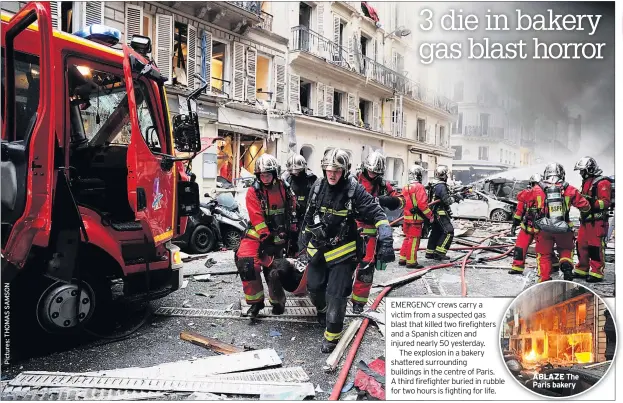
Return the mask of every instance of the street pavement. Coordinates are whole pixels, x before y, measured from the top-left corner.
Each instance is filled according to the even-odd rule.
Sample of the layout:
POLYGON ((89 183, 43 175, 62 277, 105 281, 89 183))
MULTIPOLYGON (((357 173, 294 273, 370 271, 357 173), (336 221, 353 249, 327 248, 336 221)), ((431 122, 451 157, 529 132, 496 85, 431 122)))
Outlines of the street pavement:
MULTIPOLYGON (((86 341, 77 346, 13 364, 3 372, 2 380, 10 379, 23 371, 31 370, 82 372, 132 367, 147 367, 169 362, 216 355, 212 351, 179 339, 181 331, 190 331, 241 347, 257 349, 274 348, 283 360, 283 367, 302 366, 317 389, 316 398, 327 400, 345 357, 334 374, 326 374, 322 369, 327 356, 319 352, 324 329, 318 324, 283 322, 263 320, 205 318, 152 316, 145 325, 125 340, 113 342, 104 340, 86 341)), ((236 274, 224 275, 212 275, 210 281, 194 281, 190 275, 187 287, 159 300, 148 303, 153 311, 159 307, 182 307, 220 309, 239 309, 243 294, 240 279, 236 274)), ((508 258, 490 264, 505 267, 498 269, 466 268, 468 296, 499 296, 510 297, 518 295, 524 288, 524 277, 506 274, 512 259, 508 258)), ((391 290, 388 297, 461 296, 460 267, 453 267, 431 271, 421 278, 391 290)), ((385 354, 385 339, 372 321, 355 358, 355 365, 360 359, 368 363, 385 354)), ((130 308, 123 306, 117 313, 119 321, 124 323, 118 331, 129 328, 140 320, 143 314, 140 307, 130 308)), ((378 284, 407 273, 408 269, 398 265, 397 261, 388 265, 387 271, 376 271, 374 284, 378 284)), ((210 253, 216 262, 209 270, 231 269, 235 270, 232 251, 210 253)), ((611 296, 614 289, 614 263, 608 263, 606 281, 602 284, 589 286, 600 294, 611 296)), ((203 259, 185 263, 185 270, 196 273, 207 272, 203 259)), ((421 264, 426 266, 438 263, 424 259, 424 251, 419 254, 421 264)), ((400 246, 402 241, 401 230, 396 229, 395 246, 400 246)), ((356 365, 352 366, 346 383, 354 381, 356 365)), ((353 398, 356 393, 353 389, 342 395, 342 399, 349 395, 353 398)), ((451 258, 462 256, 463 252, 448 252, 451 258)), ((178 394, 168 398, 183 399, 186 395, 178 394)), ((383 287, 373 287, 373 293, 378 293, 383 287)), ((490 252, 477 252, 482 256, 491 256, 490 252)), ((534 259, 528 258, 528 265, 534 266, 534 259)))

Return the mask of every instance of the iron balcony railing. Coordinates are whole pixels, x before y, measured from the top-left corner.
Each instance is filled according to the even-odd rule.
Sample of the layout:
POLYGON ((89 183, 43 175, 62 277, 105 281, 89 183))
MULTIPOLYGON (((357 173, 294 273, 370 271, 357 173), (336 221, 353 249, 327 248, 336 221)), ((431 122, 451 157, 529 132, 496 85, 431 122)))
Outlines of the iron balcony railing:
POLYGON ((464 131, 464 136, 475 137, 483 137, 504 140, 504 128, 500 127, 491 127, 475 126, 471 125, 469 126, 465 126, 464 131))
POLYGON ((334 42, 303 25, 292 28, 292 46, 294 51, 301 51, 309 53, 324 59, 328 62, 359 74, 392 89, 399 94, 405 95, 415 100, 422 101, 428 105, 454 115, 458 115, 458 106, 455 102, 432 91, 409 79, 404 75, 358 52, 352 51, 347 48, 334 42))
POLYGON ((257 27, 261 28, 267 31, 272 31, 273 15, 268 13, 262 10, 260 15, 262 20, 260 23, 258 23, 257 27))
POLYGON ((235 6, 242 9, 253 13, 259 16, 261 12, 261 2, 259 1, 227 1, 227 3, 235 6))

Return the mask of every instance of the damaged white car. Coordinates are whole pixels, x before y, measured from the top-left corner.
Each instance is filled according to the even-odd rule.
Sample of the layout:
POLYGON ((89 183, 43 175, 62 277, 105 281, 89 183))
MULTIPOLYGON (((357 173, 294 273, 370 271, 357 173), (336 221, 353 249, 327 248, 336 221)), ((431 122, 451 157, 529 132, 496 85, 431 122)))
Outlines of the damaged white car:
POLYGON ((456 218, 462 218, 499 221, 508 221, 512 220, 512 216, 516 207, 516 203, 508 202, 499 200, 494 196, 488 195, 479 191, 473 190, 471 192, 464 194, 465 199, 458 203, 453 203, 451 206, 452 215, 456 218))

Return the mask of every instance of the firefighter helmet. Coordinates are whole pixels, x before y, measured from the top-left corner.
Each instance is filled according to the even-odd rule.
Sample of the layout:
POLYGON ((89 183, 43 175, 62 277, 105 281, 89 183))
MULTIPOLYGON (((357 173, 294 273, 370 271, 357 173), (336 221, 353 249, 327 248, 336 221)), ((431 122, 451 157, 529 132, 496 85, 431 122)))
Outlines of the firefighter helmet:
POLYGON ((268 153, 262 155, 256 160, 254 172, 258 178, 260 174, 268 172, 273 173, 275 180, 278 176, 280 171, 280 167, 278 162, 276 158, 268 153))
POLYGON ((366 171, 375 173, 378 175, 384 175, 386 165, 385 158, 380 152, 374 151, 367 156, 364 162, 363 166, 366 171))
POLYGON ((438 165, 434 172, 434 178, 443 181, 447 181, 448 175, 448 167, 445 165, 438 165))
POLYGON ((543 175, 543 179, 551 183, 557 183, 565 180, 565 171, 562 165, 558 163, 553 162, 548 164, 545 168, 543 175))
POLYGON ((290 174, 294 173, 299 172, 306 169, 307 165, 307 163, 304 157, 300 155, 294 155, 289 158, 288 159, 286 163, 286 169, 290 174))
POLYGON ((531 175, 529 179, 529 185, 532 186, 541 182, 542 178, 540 174, 539 173, 535 173, 531 175))
POLYGON ((580 175, 585 179, 589 177, 597 176, 601 174, 602 170, 598 167, 597 163, 594 158, 587 156, 582 158, 575 164, 574 171, 580 171, 580 175))
POLYGON ((423 174, 424 170, 424 168, 419 165, 415 164, 409 168, 408 175, 408 179, 411 183, 416 181, 421 183, 422 181, 423 174))
POLYGON ((334 148, 327 151, 324 156, 321 162, 321 169, 325 171, 330 168, 333 169, 343 169, 343 177, 346 177, 350 170, 351 166, 350 158, 347 152, 343 150, 338 148, 334 148))

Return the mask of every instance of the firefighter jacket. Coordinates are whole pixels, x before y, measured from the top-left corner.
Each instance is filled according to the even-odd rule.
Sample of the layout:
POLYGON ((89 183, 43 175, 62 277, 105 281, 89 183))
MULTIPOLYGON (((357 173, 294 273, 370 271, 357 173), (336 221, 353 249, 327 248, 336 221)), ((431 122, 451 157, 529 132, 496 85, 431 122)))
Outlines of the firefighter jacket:
POLYGON ((381 226, 389 224, 385 212, 375 200, 353 176, 349 176, 334 186, 330 186, 325 178, 319 179, 312 189, 308 198, 309 206, 302 224, 303 229, 300 234, 300 242, 307 247, 307 252, 313 260, 319 252, 323 255, 324 259, 329 266, 336 264, 357 256, 358 246, 361 247, 361 238, 358 234, 356 220, 358 220, 377 229, 381 226), (321 235, 314 229, 321 227, 321 235))
POLYGON ((532 192, 533 188, 529 188, 523 190, 518 193, 517 198, 518 203, 513 218, 513 225, 519 225, 527 234, 534 234, 540 231, 535 226, 535 222, 539 217, 541 206, 538 204, 542 202, 537 202, 537 199, 532 197, 532 192))
POLYGON ((256 179, 246 195, 246 205, 251 223, 251 225, 246 235, 251 238, 276 245, 284 244, 287 240, 286 237, 293 231, 292 226, 296 224, 294 217, 296 202, 293 196, 289 193, 281 180, 277 180, 274 184, 269 187, 264 186, 260 181, 256 179))
POLYGON ((446 215, 450 216, 450 205, 456 201, 450 194, 447 183, 442 181, 434 181, 429 184, 429 202, 440 200, 440 201, 432 206, 433 212, 439 216, 446 215))
POLYGON ((591 207, 590 212, 582 217, 582 222, 608 221, 608 210, 611 205, 611 183, 606 177, 593 177, 584 180, 582 184, 582 194, 589 202, 591 207))
POLYGON ((305 213, 307 206, 307 199, 312 187, 317 180, 317 176, 312 171, 308 169, 305 173, 299 176, 290 175, 289 171, 283 174, 283 181, 290 187, 296 198, 296 215, 299 222, 301 222, 305 213))
POLYGON ((424 186, 418 182, 412 182, 405 186, 402 193, 405 199, 404 216, 404 222, 408 224, 423 224, 425 217, 432 222, 433 214, 428 204, 428 197, 424 186))
MULTIPOLYGON (((375 178, 375 180, 372 180, 362 173, 357 174, 357 180, 371 196, 379 199, 380 206, 393 210, 404 207, 405 199, 391 184, 380 177, 375 178)), ((357 227, 361 229, 363 234, 368 235, 376 235, 376 227, 372 224, 366 224, 362 221, 357 221, 357 227)))
MULTIPOLYGON (((590 204, 581 194, 578 189, 564 182, 555 184, 556 186, 564 189, 562 193, 564 200, 566 211, 566 221, 571 229, 573 226, 569 219, 569 212, 571 206, 578 208, 582 214, 590 211, 590 204)), ((530 205, 534 205, 540 216, 544 217, 547 216, 547 212, 545 203, 546 195, 541 184, 534 186, 525 198, 526 202, 530 205)))

